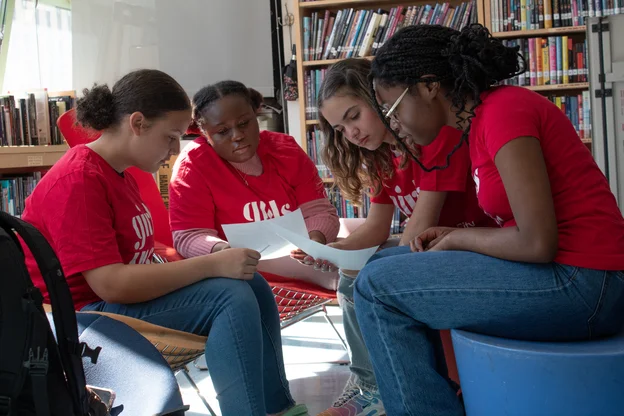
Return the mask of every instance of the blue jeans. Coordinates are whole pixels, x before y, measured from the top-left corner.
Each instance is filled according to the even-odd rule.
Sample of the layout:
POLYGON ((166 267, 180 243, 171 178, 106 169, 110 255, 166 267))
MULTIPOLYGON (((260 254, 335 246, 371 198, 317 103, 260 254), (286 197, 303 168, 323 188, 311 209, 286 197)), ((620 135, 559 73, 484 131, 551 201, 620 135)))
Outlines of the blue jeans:
POLYGON ((261 275, 256 274, 252 280, 246 281, 223 278, 207 279, 148 302, 136 304, 110 304, 102 301, 85 306, 82 310, 108 312, 134 317, 161 326, 208 337, 205 349, 206 360, 217 395, 222 413, 226 415, 243 415, 264 416, 268 413, 278 413, 294 405, 284 371, 278 310, 270 287, 261 275))
MULTIPOLYGON (((378 389, 369 353, 366 347, 362 333, 356 317, 356 312, 354 304, 354 290, 356 277, 347 275, 340 269, 339 274, 340 278, 337 293, 343 317, 344 330, 349 351, 351 375, 344 390, 356 388, 369 392, 377 392, 378 389)), ((398 246, 400 240, 397 238, 391 238, 382 245, 379 250, 383 250, 392 247, 398 246)))
POLYGON ((338 291, 338 297, 343 316, 344 329, 347 343, 349 350, 351 375, 344 390, 358 388, 370 392, 377 392, 378 389, 369 353, 367 349, 357 320, 354 302, 354 288, 356 279, 340 272, 340 277, 338 291))
POLYGON ((356 279, 355 300, 357 317, 372 360, 381 395, 388 415, 463 416, 464 410, 440 363, 444 358, 437 347, 439 337, 433 336, 434 330, 454 328, 500 337, 539 341, 561 341, 584 340, 614 334, 621 330, 624 322, 624 273, 584 269, 554 263, 546 264, 515 263, 469 252, 437 252, 411 253, 407 246, 383 251, 373 257, 356 279))

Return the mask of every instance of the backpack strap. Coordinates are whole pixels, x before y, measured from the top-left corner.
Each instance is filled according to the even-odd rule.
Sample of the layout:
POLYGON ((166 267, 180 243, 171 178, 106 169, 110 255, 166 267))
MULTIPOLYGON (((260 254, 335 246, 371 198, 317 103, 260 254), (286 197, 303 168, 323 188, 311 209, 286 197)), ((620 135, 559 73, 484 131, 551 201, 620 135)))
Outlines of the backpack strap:
POLYGON ((46 316, 39 311, 33 302, 29 302, 28 306, 31 315, 33 332, 32 333, 31 346, 29 353, 28 361, 23 364, 28 368, 28 372, 31 380, 33 400, 37 416, 50 416, 50 405, 48 393, 47 378, 49 366, 49 355, 57 351, 48 351, 48 336, 50 333, 50 328, 46 316))
MULTIPOLYGON (((74 408, 83 415, 88 415, 89 410, 85 376, 81 358, 83 354, 93 352, 86 344, 78 342, 77 323, 74 307, 73 300, 59 261, 50 245, 40 232, 33 226, 4 212, 0 212, 0 226, 8 230, 14 229, 30 249, 37 263, 47 287, 52 307, 57 339, 61 361, 66 374, 69 388, 74 404, 74 408)), ((38 305, 40 311, 44 314, 42 306, 38 305)))
POLYGON ((21 252, 15 245, 15 237, 0 227, 0 263, 3 269, 2 286, 0 293, 0 317, 4 317, 2 327, 2 336, 0 336, 0 416, 9 415, 14 405, 13 400, 17 400, 17 397, 23 386, 24 378, 20 377, 24 372, 22 367, 23 361, 15 357, 22 357, 29 341, 28 329, 29 325, 27 314, 25 310, 23 298, 27 290, 27 276, 24 271, 23 265, 19 261, 21 252), (17 279, 11 271, 18 273, 17 279), (6 277, 7 271, 10 278, 6 277), (18 278, 20 273, 23 278, 18 278))

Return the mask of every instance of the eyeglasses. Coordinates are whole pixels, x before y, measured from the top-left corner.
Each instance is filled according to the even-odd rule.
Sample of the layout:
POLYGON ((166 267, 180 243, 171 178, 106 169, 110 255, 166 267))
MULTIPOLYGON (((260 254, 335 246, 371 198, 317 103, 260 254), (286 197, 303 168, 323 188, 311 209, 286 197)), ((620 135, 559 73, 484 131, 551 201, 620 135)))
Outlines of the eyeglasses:
POLYGON ((382 114, 389 120, 394 120, 395 122, 399 122, 399 121, 395 114, 398 107, 402 100, 405 96, 409 90, 408 86, 389 109, 382 109, 382 114))

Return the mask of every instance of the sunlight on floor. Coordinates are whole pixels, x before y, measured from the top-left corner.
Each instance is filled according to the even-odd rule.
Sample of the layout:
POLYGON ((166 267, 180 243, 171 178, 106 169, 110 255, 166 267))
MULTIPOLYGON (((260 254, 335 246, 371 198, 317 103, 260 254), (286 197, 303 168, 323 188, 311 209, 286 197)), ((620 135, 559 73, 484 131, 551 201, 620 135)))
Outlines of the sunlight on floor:
MULTIPOLYGON (((306 403, 312 416, 330 407, 335 398, 339 396, 349 375, 348 365, 331 364, 335 362, 348 360, 347 354, 337 335, 320 314, 282 330, 283 349, 287 375, 293 396, 298 403, 306 403)), ((217 415, 221 415, 213 386, 208 371, 201 371, 190 364, 190 374, 217 415)), ((187 416, 211 415, 182 373, 177 375, 185 404, 192 406, 187 416)), ((339 307, 328 307, 329 315, 344 339, 341 313, 339 307)))

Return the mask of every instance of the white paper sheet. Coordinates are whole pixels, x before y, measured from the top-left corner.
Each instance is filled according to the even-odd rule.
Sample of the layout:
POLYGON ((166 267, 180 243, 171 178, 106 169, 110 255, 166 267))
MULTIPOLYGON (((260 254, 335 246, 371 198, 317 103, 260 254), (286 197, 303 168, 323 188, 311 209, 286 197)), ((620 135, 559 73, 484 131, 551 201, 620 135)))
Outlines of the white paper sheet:
POLYGON ((257 222, 223 225, 223 229, 230 246, 236 248, 249 248, 260 252, 262 260, 268 260, 288 256, 292 250, 299 248, 314 258, 326 260, 343 269, 354 270, 360 270, 377 250, 378 246, 360 250, 341 250, 318 243, 309 239, 308 232, 300 209, 282 216, 269 220, 257 222))
POLYGON ((289 241, 309 255, 317 259, 321 259, 326 260, 332 263, 336 266, 342 269, 353 270, 361 270, 369 259, 377 250, 379 246, 358 250, 342 250, 327 246, 311 240, 306 236, 298 235, 285 228, 275 224, 274 227, 276 234, 289 241))
POLYGON ((296 211, 274 219, 256 222, 222 225, 227 240, 231 247, 236 248, 247 248, 255 250, 261 253, 261 258, 265 260, 289 256, 291 251, 297 248, 294 244, 277 235, 272 229, 275 224, 279 225, 293 233, 304 238, 308 238, 308 234, 304 219, 300 210, 296 211))

